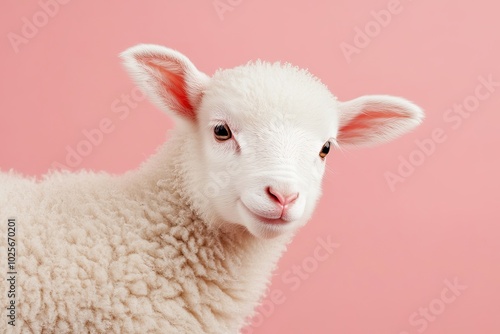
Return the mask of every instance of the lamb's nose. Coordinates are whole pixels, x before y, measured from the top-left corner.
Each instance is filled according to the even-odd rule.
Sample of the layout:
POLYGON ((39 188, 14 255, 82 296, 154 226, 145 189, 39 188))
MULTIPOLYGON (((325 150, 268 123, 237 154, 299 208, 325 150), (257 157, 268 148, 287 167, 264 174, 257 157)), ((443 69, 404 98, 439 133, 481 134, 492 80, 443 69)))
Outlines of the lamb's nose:
POLYGON ((298 198, 299 194, 298 192, 289 194, 283 194, 271 187, 267 187, 267 192, 273 200, 274 200, 278 203, 285 209, 288 205, 292 203, 298 198))

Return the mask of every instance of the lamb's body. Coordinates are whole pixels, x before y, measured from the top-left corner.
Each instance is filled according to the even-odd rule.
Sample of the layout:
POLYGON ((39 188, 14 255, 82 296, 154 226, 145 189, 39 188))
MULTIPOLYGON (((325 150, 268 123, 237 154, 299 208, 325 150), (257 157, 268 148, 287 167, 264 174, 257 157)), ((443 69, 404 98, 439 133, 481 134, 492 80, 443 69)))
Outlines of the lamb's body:
MULTIPOLYGON (((418 107, 403 99, 384 96, 366 96, 346 102, 339 102, 321 82, 306 71, 287 65, 257 62, 233 69, 219 71, 211 78, 197 70, 187 58, 175 51, 157 46, 138 46, 124 53, 125 64, 138 83, 156 104, 179 121, 171 139, 149 160, 137 170, 118 176, 90 173, 54 173, 38 183, 11 174, 0 174, 0 255, 6 254, 7 219, 14 216, 17 221, 17 253, 16 328, 26 333, 236 333, 241 329, 263 295, 277 261, 295 232, 308 221, 320 196, 326 156, 332 145, 361 145, 390 140, 419 124, 423 113, 418 107)), ((0 279, 0 305, 7 305, 6 280, 0 279)), ((2 315, 0 331, 5 332, 7 323, 2 315)))
MULTIPOLYGON (((181 155, 187 153, 178 142, 189 139, 179 138, 170 141, 152 158, 137 171, 114 177, 106 174, 53 174, 47 179, 37 184, 3 174, 0 198, 3 213, 17 218, 17 270, 18 274, 17 299, 17 326, 33 332, 81 333, 85 332, 102 333, 118 332, 129 333, 236 333, 247 316, 251 313, 266 285, 269 275, 285 246, 286 239, 261 240, 253 237, 243 229, 223 230, 211 228, 193 211, 185 200, 183 176, 175 166, 184 161, 181 155)), ((5 240, 1 241, 0 254, 6 254, 5 240)), ((6 319, 0 322, 0 332, 5 332, 6 319)), ((1 305, 6 305, 6 293, 1 293, 1 305)), ((1 224, 1 235, 6 235, 6 224, 1 224)), ((0 280, 0 291, 5 291, 5 280, 0 280)))

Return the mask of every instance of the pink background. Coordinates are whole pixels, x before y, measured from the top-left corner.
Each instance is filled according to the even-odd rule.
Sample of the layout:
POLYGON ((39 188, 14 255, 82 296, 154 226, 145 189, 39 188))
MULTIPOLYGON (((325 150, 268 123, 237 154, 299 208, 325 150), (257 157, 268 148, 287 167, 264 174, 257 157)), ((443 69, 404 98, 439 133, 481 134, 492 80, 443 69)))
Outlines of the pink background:
POLYGON ((500 334, 500 195, 499 160, 500 86, 478 88, 480 76, 500 83, 500 6, 493 1, 419 1, 401 0, 399 7, 386 0, 344 1, 307 1, 219 0, 232 8, 219 16, 211 0, 161 1, 67 1, 47 21, 40 4, 49 1, 3 1, 0 12, 0 86, 0 169, 15 169, 29 175, 43 175, 54 162, 66 164, 67 147, 75 149, 86 139, 83 131, 97 128, 102 120, 108 118, 113 127, 75 167, 120 173, 138 166, 163 140, 172 122, 146 100, 128 106, 120 99, 134 87, 122 68, 117 53, 139 42, 162 44, 184 52, 202 70, 210 74, 220 67, 233 67, 252 59, 285 60, 308 69, 319 77, 343 100, 372 92, 405 96, 425 108, 427 117, 422 127, 393 143, 372 149, 337 152, 330 156, 324 196, 312 221, 301 231, 281 261, 270 291, 281 298, 268 299, 248 333, 327 333, 360 334, 467 333, 500 334), (318 237, 328 238, 341 245, 325 259, 314 258, 318 237), (402 159, 411 160, 415 165, 390 187, 385 174, 397 175, 402 159), (8 37, 23 36, 23 18, 40 26, 36 32, 25 30, 26 42, 14 47, 8 37), (463 118, 448 111, 455 104, 465 104, 472 112, 463 118), (379 17, 385 26, 378 23, 371 12, 389 9, 398 13, 379 17), (346 58, 341 49, 342 42, 358 48, 358 52, 346 58), (447 290, 446 280, 460 284, 460 290, 447 290), (368 40, 358 36, 356 28, 369 30, 368 40), (415 140, 427 143, 427 156, 419 148, 415 140), (436 142, 431 144, 433 130, 441 133, 436 142), (301 275, 291 272, 294 265, 303 268, 301 275))

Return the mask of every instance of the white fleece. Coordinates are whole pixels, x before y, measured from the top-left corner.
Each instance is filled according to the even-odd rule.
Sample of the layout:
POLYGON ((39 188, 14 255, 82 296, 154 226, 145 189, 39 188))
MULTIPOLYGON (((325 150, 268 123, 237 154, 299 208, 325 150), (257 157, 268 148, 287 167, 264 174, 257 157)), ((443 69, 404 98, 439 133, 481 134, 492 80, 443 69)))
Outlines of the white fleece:
MULTIPOLYGON (((266 287, 270 275, 290 236, 269 240, 260 240, 241 228, 231 229, 209 228, 193 210, 185 197, 183 171, 177 167, 183 162, 183 145, 193 145, 192 140, 186 136, 173 138, 138 170, 119 176, 81 172, 77 174, 53 173, 40 183, 24 180, 13 174, 1 174, 0 202, 4 221, 0 226, 1 235, 6 236, 6 217, 15 217, 17 221, 17 328, 29 333, 236 333, 257 304, 266 287)), ((7 305, 5 280, 0 280, 0 305, 7 305)), ((0 332, 6 332, 5 313, 0 322, 0 332)), ((0 254, 6 254, 6 240, 1 239, 0 254)))

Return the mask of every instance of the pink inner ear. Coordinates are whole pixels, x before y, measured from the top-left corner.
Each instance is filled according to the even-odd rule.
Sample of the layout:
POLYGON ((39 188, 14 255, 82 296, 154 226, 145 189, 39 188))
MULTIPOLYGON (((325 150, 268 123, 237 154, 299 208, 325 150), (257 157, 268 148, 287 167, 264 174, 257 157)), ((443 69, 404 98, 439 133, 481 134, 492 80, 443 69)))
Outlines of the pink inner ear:
MULTIPOLYGON (((195 119, 195 112, 187 94, 186 84, 185 80, 184 69, 177 61, 174 65, 181 70, 181 73, 175 73, 154 62, 154 59, 160 58, 158 56, 154 57, 142 56, 144 57, 138 57, 137 61, 144 63, 148 68, 153 68, 161 73, 161 78, 158 79, 159 83, 163 89, 160 89, 159 93, 165 103, 169 105, 175 111, 183 116, 191 119, 195 119)), ((163 62, 172 62, 172 59, 163 58, 163 62)))
POLYGON ((339 141, 345 141, 362 136, 365 131, 370 129, 377 125, 380 125, 380 121, 384 120, 402 118, 408 117, 400 113, 402 112, 388 111, 367 111, 362 113, 361 113, 349 121, 343 126, 339 130, 339 141))

